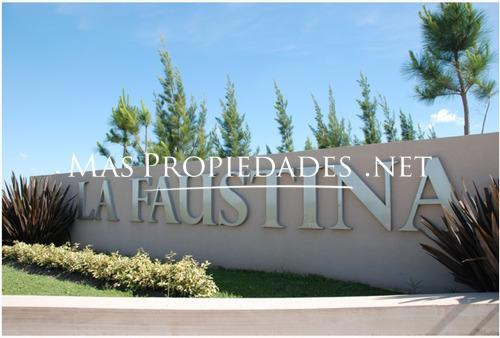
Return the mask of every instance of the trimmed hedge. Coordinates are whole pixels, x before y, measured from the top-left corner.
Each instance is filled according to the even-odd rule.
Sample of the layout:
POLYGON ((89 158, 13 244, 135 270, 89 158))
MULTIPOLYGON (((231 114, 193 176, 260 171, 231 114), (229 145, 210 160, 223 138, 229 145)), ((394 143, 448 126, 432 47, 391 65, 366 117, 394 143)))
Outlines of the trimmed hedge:
POLYGON ((175 297, 209 297, 215 294, 218 289, 212 277, 206 273, 209 262, 199 263, 190 256, 185 256, 175 263, 173 253, 166 256, 166 261, 162 262, 157 259, 151 260, 148 254, 142 250, 138 251, 136 255, 132 257, 123 256, 116 252, 109 254, 97 253, 89 247, 79 249, 78 244, 71 245, 67 243, 61 246, 36 244, 27 244, 20 241, 11 246, 2 246, 2 253, 3 257, 14 260, 20 263, 60 269, 70 272, 75 272, 109 283, 114 287, 121 287, 135 291, 162 291, 166 296, 175 297))

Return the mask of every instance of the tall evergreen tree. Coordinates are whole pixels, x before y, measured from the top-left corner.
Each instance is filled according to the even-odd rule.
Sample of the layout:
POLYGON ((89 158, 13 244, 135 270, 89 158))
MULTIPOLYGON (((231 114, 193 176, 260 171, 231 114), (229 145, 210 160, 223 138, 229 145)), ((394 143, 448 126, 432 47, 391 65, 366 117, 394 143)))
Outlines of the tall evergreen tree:
POLYGON ((393 142, 398 140, 397 133, 396 120, 395 113, 391 111, 386 100, 385 96, 379 95, 379 104, 384 114, 384 121, 383 125, 384 133, 388 142, 393 142))
POLYGON ((316 122, 316 128, 310 127, 316 139, 319 148, 333 148, 348 145, 350 144, 350 123, 346 124, 344 118, 338 120, 336 112, 336 107, 332 89, 330 85, 328 100, 329 100, 328 109, 328 116, 327 118, 328 122, 326 125, 323 121, 323 115, 320 107, 313 95, 313 100, 316 114, 315 118, 316 122))
POLYGON ((162 92, 158 94, 155 94, 156 116, 154 130, 158 139, 156 144, 154 146, 154 152, 160 156, 170 156, 171 154, 169 147, 169 140, 170 127, 169 122, 173 109, 175 98, 175 71, 169 54, 167 50, 159 50, 160 60, 163 66, 163 77, 158 77, 162 88, 162 92))
POLYGON ((157 154, 163 156, 174 156, 179 160, 183 160, 187 157, 195 153, 197 124, 196 117, 196 105, 193 99, 189 105, 186 102, 186 97, 182 80, 180 73, 173 66, 169 53, 165 50, 160 50, 160 58, 164 68, 164 74, 159 79, 162 88, 162 92, 156 96, 156 115, 155 132, 158 138, 158 142, 154 149, 157 154))
POLYGON ((286 109, 287 109, 288 101, 284 97, 276 82, 274 82, 275 93, 276 95, 276 100, 274 106, 276 111, 276 115, 275 119, 279 126, 279 130, 281 137, 281 145, 277 147, 278 152, 282 153, 287 152, 293 152, 294 148, 293 147, 292 130, 293 132, 292 117, 288 115, 286 109))
POLYGON ((400 116, 399 114, 400 119, 401 137, 402 141, 411 140, 415 140, 416 138, 416 132, 411 115, 411 114, 406 115, 401 109, 400 111, 400 116))
POLYGON ((428 132, 428 139, 436 139, 437 137, 436 130, 435 132, 434 126, 431 125, 428 132))
POLYGON ((235 89, 233 83, 228 76, 227 82, 225 100, 221 100, 222 111, 222 115, 220 118, 216 118, 221 136, 221 140, 218 140, 216 146, 220 157, 226 157, 230 156, 234 157, 241 156, 249 156, 251 151, 250 147, 251 137, 248 126, 245 122, 244 116, 238 112, 237 103, 235 96, 235 89))
POLYGON ((315 138, 319 149, 327 148, 329 147, 328 134, 328 130, 323 120, 323 115, 320 106, 317 101, 315 97, 312 95, 314 105, 315 113, 316 129, 309 125, 309 126, 315 138))
POLYGON ((416 138, 419 140, 421 140, 425 139, 426 135, 425 131, 421 126, 419 123, 417 126, 416 138))
POLYGON ((304 150, 312 150, 313 148, 312 142, 311 141, 309 137, 307 137, 305 143, 304 150))
POLYGON ((212 155, 213 140, 211 139, 210 135, 207 135, 205 129, 207 110, 206 103, 204 99, 200 105, 200 110, 198 120, 197 132, 196 143, 196 156, 204 159, 212 155))
POLYGON ((266 144, 266 154, 272 154, 272 151, 270 147, 266 144))
POLYGON ((362 98, 356 101, 360 107, 362 113, 357 117, 360 117, 363 122, 362 130, 364 135, 364 141, 366 144, 381 143, 381 133, 379 124, 376 117, 376 111, 377 103, 375 99, 372 100, 370 96, 370 87, 367 78, 361 72, 360 79, 356 82, 360 85, 362 98))
MULTIPOLYGON (((138 109, 130 104, 128 95, 123 91, 120 97, 116 108, 112 108, 112 114, 110 123, 111 127, 108 133, 106 133, 106 138, 105 142, 117 144, 121 147, 122 157, 134 155, 133 154, 132 150, 136 149, 139 138, 139 129, 140 127, 138 115, 138 109)), ((97 141, 97 150, 102 156, 111 157, 111 153, 104 145, 97 141)), ((114 157, 112 160, 115 163, 114 157)))
POLYGON ((348 145, 350 144, 350 123, 346 124, 344 118, 338 120, 336 110, 335 100, 331 86, 329 86, 328 97, 329 106, 328 117, 328 138, 330 147, 338 147, 348 145))
MULTIPOLYGON (((483 88, 494 82, 486 79, 486 73, 489 66, 494 60, 493 52, 491 53, 484 26, 485 21, 483 12, 474 8, 471 3, 441 3, 438 10, 434 12, 429 11, 424 6, 422 12, 419 12, 424 39, 424 48, 421 56, 409 51, 410 60, 404 69, 409 75, 417 78, 419 82, 415 89, 418 96, 421 100, 432 102, 439 97, 460 96, 464 112, 464 134, 469 135, 469 109, 468 94, 470 89, 483 88)), ((477 98, 482 99, 481 95, 474 91, 477 98)))

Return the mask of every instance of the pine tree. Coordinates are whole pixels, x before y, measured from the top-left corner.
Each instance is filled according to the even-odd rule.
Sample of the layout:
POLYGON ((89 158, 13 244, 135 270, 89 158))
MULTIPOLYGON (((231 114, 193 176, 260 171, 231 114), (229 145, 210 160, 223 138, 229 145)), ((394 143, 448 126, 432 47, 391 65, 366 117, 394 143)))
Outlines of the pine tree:
MULTIPOLYGON (((122 154, 122 158, 133 155, 131 149, 136 149, 139 138, 139 131, 140 125, 138 115, 138 109, 130 104, 128 96, 123 89, 116 108, 112 108, 112 114, 110 123, 111 127, 108 133, 106 133, 106 138, 105 142, 112 143, 120 145, 122 154)), ((111 157, 111 153, 104 145, 97 141, 97 149, 100 154, 105 157, 111 157)), ((115 163, 114 157, 112 159, 113 163, 115 163)))
POLYGON ((391 112, 386 99, 385 96, 379 95, 379 105, 384 113, 384 124, 383 122, 384 133, 388 142, 398 141, 397 132, 395 113, 391 112))
POLYGON ((415 140, 416 136, 416 132, 413 123, 412 118, 410 114, 406 115, 401 109, 400 112, 400 117, 401 138, 403 141, 410 140, 415 140))
POLYGON ((292 130, 293 132, 292 117, 286 113, 288 101, 284 97, 278 86, 276 82, 274 82, 275 93, 276 95, 276 100, 274 106, 276 112, 276 116, 275 120, 279 125, 279 130, 281 137, 281 145, 277 147, 278 152, 282 153, 287 152, 293 152, 294 148, 293 147, 292 130))
POLYGON ((158 142, 154 149, 157 154, 163 156, 174 156, 179 160, 183 160, 187 157, 195 153, 197 124, 196 117, 196 105, 193 99, 189 105, 186 102, 186 97, 182 80, 180 73, 173 66, 169 53, 165 50, 160 50, 160 58, 164 68, 164 76, 159 78, 163 92, 156 96, 156 116, 155 132, 158 138, 158 142))
POLYGON ((138 110, 137 115, 139 126, 144 128, 144 142, 142 146, 138 135, 135 143, 135 147, 137 154, 137 160, 133 162, 134 165, 141 166, 145 165, 145 153, 149 152, 150 144, 148 136, 148 128, 151 123, 151 114, 149 110, 145 104, 143 100, 141 100, 141 108, 138 110))
POLYGON ((437 11, 432 12, 423 7, 423 11, 419 13, 424 39, 424 49, 420 56, 413 52, 409 52, 410 60, 405 67, 407 74, 418 79, 419 83, 414 89, 421 100, 432 102, 439 97, 460 96, 464 112, 464 134, 469 135, 469 112, 468 93, 471 88, 477 99, 484 99, 481 88, 494 87, 496 82, 486 79, 487 69, 494 62, 495 56, 490 50, 486 35, 484 13, 476 9, 469 3, 441 3, 437 11))
POLYGON ((493 96, 497 94, 499 92, 495 89, 495 85, 496 87, 495 81, 488 81, 480 83, 475 89, 474 92, 477 98, 481 100, 486 101, 486 106, 482 124, 481 133, 482 135, 484 132, 484 130, 487 116, 493 96))
POLYGON ((244 115, 240 115, 237 108, 237 104, 235 96, 235 91, 233 83, 228 76, 227 82, 225 100, 221 100, 222 113, 220 118, 216 118, 219 128, 221 136, 221 140, 218 140, 216 146, 220 157, 226 157, 230 156, 234 157, 241 156, 249 156, 251 151, 250 146, 251 138, 249 129, 244 119, 244 115))
POLYGON ((305 143, 304 150, 313 150, 313 146, 311 141, 309 137, 307 137, 305 143))
POLYGON ((151 114, 149 110, 145 104, 143 100, 141 100, 141 108, 139 112, 138 113, 138 121, 140 125, 140 126, 144 127, 144 143, 143 152, 148 152, 149 146, 148 132, 148 128, 151 124, 151 114))
POLYGON ((360 107, 362 114, 358 115, 364 123, 362 129, 364 136, 364 141, 366 144, 381 143, 381 133, 379 124, 376 118, 376 109, 377 103, 375 99, 371 100, 370 95, 370 87, 367 78, 361 72, 359 81, 357 81, 360 86, 361 90, 362 99, 356 101, 360 107))

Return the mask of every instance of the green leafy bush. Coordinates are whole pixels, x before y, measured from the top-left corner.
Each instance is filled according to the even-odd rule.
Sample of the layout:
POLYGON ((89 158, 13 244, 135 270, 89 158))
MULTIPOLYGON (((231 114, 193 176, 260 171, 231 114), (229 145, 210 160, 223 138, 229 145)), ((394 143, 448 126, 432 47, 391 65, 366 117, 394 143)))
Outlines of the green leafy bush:
POLYGON ((423 223, 428 230, 423 233, 432 240, 438 247, 422 244, 423 249, 451 271, 457 282, 465 284, 478 291, 493 291, 498 292, 499 286, 499 188, 497 180, 492 179, 490 186, 485 188, 482 196, 475 185, 475 195, 470 194, 466 189, 462 197, 455 193, 450 203, 452 212, 445 211, 443 218, 445 229, 423 217, 423 223))
POLYGON ((61 244, 69 239, 69 228, 73 223, 76 217, 77 207, 74 200, 75 196, 69 196, 69 187, 63 188, 61 184, 54 183, 50 184, 47 178, 34 179, 30 182, 21 176, 18 180, 13 172, 10 187, 6 183, 2 195, 2 244, 10 244, 14 241, 20 241, 28 243, 61 244))
POLYGON ((164 263, 157 259, 151 260, 146 252, 139 250, 135 256, 129 257, 121 255, 117 252, 109 254, 97 253, 89 247, 79 249, 78 244, 71 245, 68 243, 61 246, 34 244, 29 244, 17 242, 10 246, 2 246, 3 257, 17 261, 23 264, 37 265, 41 267, 56 268, 71 272, 76 272, 109 283, 115 287, 122 287, 136 292, 141 291, 162 291, 166 296, 177 297, 209 297, 215 294, 218 290, 211 276, 206 274, 209 262, 199 263, 190 256, 184 256, 180 261, 174 262, 174 254, 168 254, 164 263))

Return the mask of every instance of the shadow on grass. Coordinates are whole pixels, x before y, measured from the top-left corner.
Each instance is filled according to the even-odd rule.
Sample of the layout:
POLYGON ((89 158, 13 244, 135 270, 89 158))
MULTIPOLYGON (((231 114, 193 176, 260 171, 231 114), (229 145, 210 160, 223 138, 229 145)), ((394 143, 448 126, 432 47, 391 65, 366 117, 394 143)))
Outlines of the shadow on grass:
POLYGON ((63 281, 68 281, 93 287, 100 290, 117 290, 126 292, 130 292, 133 296, 150 297, 162 297, 166 296, 162 292, 154 290, 146 290, 137 292, 121 287, 115 287, 108 283, 76 272, 68 272, 61 269, 44 267, 40 267, 35 265, 27 265, 11 260, 2 259, 2 264, 22 271, 29 274, 33 275, 50 276, 63 281))

